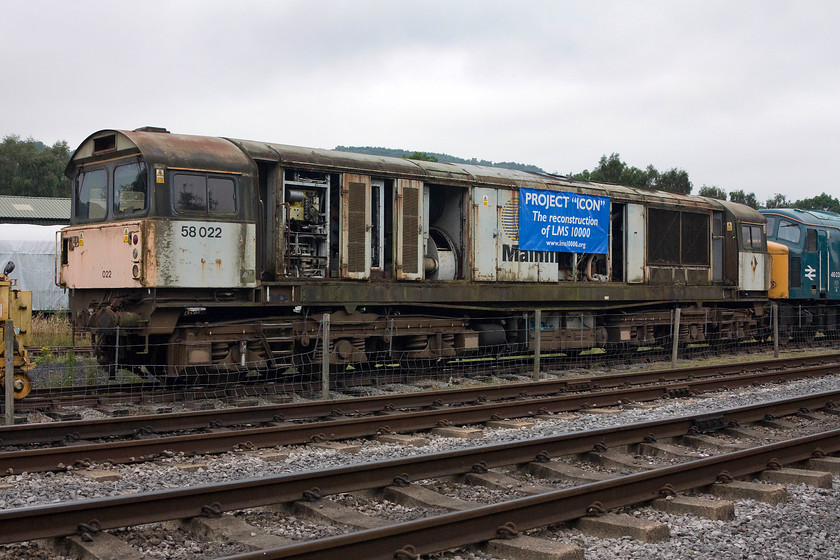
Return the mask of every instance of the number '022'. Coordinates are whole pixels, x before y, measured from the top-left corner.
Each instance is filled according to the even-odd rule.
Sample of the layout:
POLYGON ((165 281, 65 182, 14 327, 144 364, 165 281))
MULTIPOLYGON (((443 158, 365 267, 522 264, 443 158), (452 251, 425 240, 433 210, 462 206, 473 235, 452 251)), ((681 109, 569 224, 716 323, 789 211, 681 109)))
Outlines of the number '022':
POLYGON ((214 226, 189 226, 183 225, 181 228, 181 236, 191 238, 221 238, 222 228, 214 226))

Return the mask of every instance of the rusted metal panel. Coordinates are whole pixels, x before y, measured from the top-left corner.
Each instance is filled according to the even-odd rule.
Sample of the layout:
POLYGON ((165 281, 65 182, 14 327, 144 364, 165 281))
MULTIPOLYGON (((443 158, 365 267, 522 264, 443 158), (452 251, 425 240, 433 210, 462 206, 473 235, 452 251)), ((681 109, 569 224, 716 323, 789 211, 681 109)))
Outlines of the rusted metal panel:
POLYGON ((397 212, 397 278, 411 280, 422 279, 424 274, 423 267, 423 195, 424 189, 421 181, 400 179, 398 183, 397 212))
POLYGON ((371 257, 371 230, 369 226, 371 219, 371 181, 369 176, 354 174, 344 174, 342 180, 341 199, 342 203, 341 212, 342 219, 341 226, 342 251, 341 256, 341 277, 357 279, 366 279, 370 277, 371 257))
POLYGON ((102 130, 88 137, 74 153, 67 170, 87 160, 111 157, 115 154, 128 151, 140 151, 152 168, 155 163, 161 163, 168 167, 215 171, 223 171, 227 173, 254 173, 254 164, 250 157, 231 142, 223 138, 174 134, 163 132, 102 130))
POLYGON ((627 204, 626 209, 627 226, 626 231, 626 269, 626 283, 644 283, 646 279, 646 207, 639 204, 627 204))
POLYGON ((64 287, 82 289, 164 287, 255 287, 255 226, 251 224, 212 222, 158 220, 75 226, 62 230, 62 242, 65 249, 67 262, 61 266, 60 281, 64 287))
POLYGON ((499 233, 497 225, 497 194, 500 190, 476 187, 473 191, 473 214, 472 218, 473 228, 473 241, 472 245, 473 253, 473 279, 477 281, 496 281, 498 244, 502 237, 499 233))
MULTIPOLYGON (((499 302, 505 302, 505 308, 532 310, 535 303, 550 309, 567 309, 626 308, 628 304, 643 304, 647 302, 682 301, 731 302, 738 299, 736 287, 637 284, 633 285, 589 282, 541 283, 530 285, 525 290, 519 282, 429 282, 417 283, 328 281, 295 284, 289 292, 291 296, 284 304, 289 305, 396 305, 403 304, 437 306, 463 306, 475 309, 498 309, 499 302)), ((280 288, 271 287, 272 293, 280 288)))
POLYGON ((254 224, 195 221, 162 220, 149 223, 147 242, 149 253, 157 257, 147 262, 146 273, 147 285, 161 287, 188 287, 192 288, 215 287, 256 287, 255 251, 256 229, 254 224))
POLYGON ((139 288, 144 287, 142 279, 142 262, 147 253, 144 247, 145 239, 141 227, 141 222, 134 221, 115 224, 96 224, 64 228, 61 233, 63 250, 66 261, 61 264, 59 281, 64 288, 139 288))
POLYGON ((744 291, 765 291, 769 289, 769 284, 770 272, 769 267, 770 261, 767 254, 742 251, 738 255, 739 269, 739 288, 744 291))

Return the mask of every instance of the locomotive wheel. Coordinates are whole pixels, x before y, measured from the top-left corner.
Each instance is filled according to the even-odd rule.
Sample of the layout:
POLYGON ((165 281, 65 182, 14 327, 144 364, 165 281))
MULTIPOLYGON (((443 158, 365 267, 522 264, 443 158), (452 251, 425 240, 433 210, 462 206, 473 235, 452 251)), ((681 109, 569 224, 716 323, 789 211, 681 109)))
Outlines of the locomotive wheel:
MULTIPOLYGON (((16 400, 23 399, 31 392, 33 384, 31 378, 24 373, 18 373, 16 372, 13 377, 13 395, 16 400)), ((2 385, 5 391, 5 374, 0 374, 0 385, 2 385)))

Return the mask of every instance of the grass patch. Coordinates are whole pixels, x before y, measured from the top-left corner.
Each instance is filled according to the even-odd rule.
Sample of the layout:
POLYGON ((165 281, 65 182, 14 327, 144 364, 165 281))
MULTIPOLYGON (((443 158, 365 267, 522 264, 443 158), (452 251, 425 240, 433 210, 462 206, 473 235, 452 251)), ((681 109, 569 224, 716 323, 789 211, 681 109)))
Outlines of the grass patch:
MULTIPOLYGON (((65 312, 58 312, 47 314, 34 314, 32 318, 31 341, 32 346, 41 348, 64 347, 68 347, 73 346, 73 334, 69 314, 65 312)), ((86 345, 90 344, 89 336, 85 333, 77 333, 75 345, 86 345)))

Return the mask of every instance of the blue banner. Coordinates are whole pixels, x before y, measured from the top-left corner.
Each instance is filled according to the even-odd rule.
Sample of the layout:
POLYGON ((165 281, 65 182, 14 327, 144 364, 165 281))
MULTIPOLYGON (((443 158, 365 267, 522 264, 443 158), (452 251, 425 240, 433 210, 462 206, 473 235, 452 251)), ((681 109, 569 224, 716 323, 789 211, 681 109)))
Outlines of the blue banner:
POLYGON ((565 192, 520 188, 519 195, 519 249, 524 250, 607 254, 609 247, 610 199, 606 197, 565 192))

